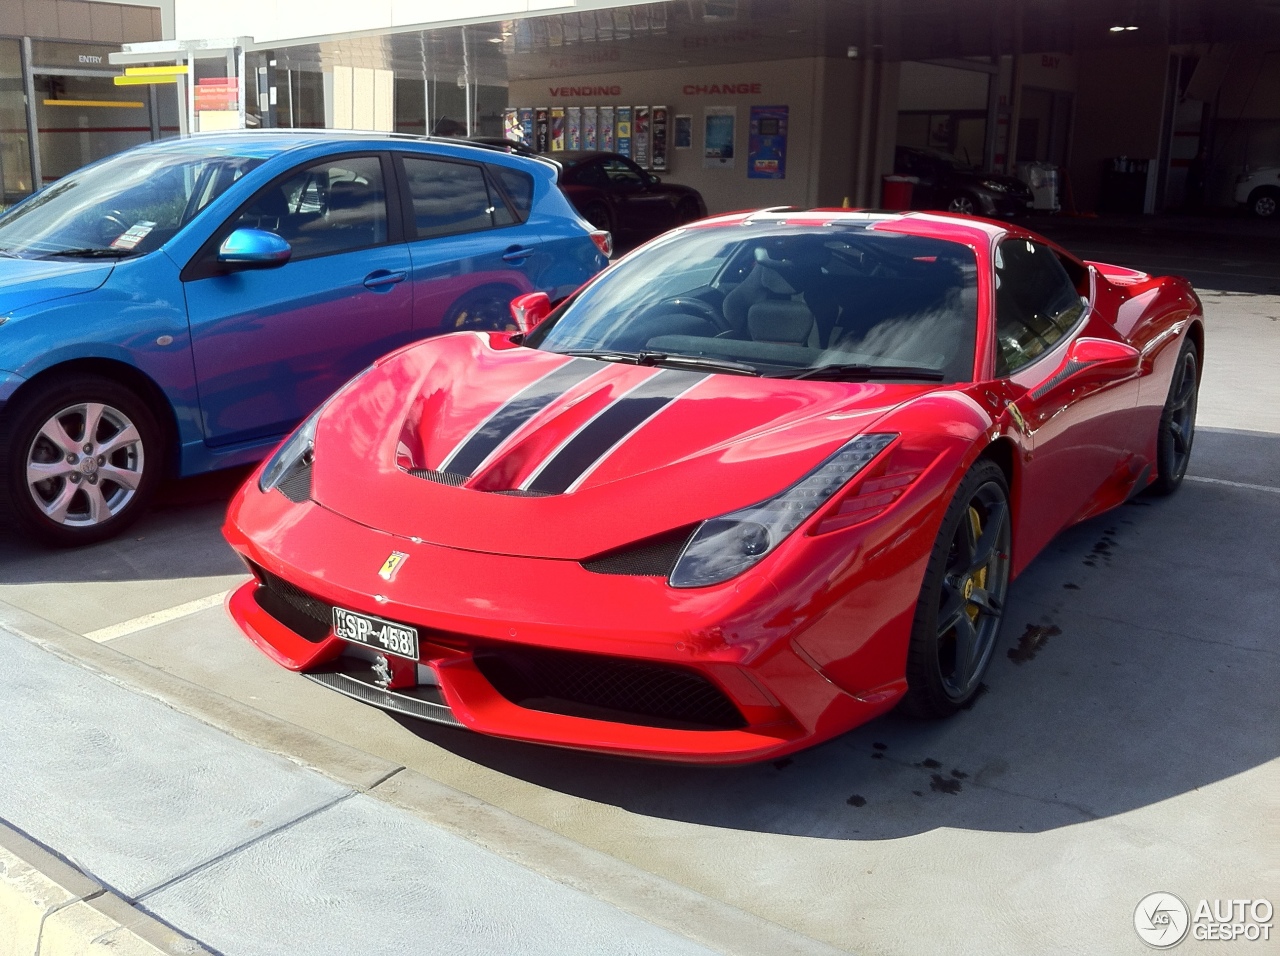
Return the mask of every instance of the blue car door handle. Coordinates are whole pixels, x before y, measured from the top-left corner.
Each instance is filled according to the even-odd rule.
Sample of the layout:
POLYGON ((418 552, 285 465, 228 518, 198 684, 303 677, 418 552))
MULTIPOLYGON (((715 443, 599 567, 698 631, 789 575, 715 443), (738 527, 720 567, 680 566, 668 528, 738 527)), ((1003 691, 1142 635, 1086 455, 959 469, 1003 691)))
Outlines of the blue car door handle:
POLYGON ((516 246, 508 249, 502 256, 503 261, 511 263, 520 262, 534 254, 535 250, 531 248, 526 248, 516 246))
POLYGON ((364 286, 372 290, 384 289, 405 280, 408 272, 402 271, 376 270, 365 277, 363 281, 364 286))

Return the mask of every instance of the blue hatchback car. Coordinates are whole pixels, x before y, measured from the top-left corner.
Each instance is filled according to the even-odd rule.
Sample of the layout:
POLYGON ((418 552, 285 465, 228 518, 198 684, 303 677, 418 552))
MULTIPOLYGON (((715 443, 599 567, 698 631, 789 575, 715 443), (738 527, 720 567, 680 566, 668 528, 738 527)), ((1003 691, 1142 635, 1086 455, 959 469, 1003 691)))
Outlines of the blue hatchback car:
POLYGON ((536 290, 561 299, 605 266, 610 238, 581 219, 556 187, 556 169, 545 163, 462 143, 381 135, 265 131, 203 135, 138 147, 67 176, 0 216, 0 499, 21 529, 50 544, 75 545, 107 538, 135 519, 165 474, 185 475, 256 461, 339 386, 379 356, 410 341, 449 331, 509 328, 511 298, 536 290))

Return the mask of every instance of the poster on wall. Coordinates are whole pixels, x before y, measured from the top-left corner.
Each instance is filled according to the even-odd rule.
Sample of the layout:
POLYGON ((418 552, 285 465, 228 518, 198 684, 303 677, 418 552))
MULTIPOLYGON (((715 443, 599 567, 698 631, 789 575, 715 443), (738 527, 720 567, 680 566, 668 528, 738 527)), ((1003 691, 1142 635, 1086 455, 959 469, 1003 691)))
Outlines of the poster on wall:
POLYGON ((516 141, 522 141, 522 132, 519 117, 518 110, 514 108, 508 108, 503 111, 503 135, 505 139, 516 141))
POLYGON ((614 135, 615 131, 615 112, 613 107, 600 107, 598 121, 598 148, 603 151, 615 151, 614 135))
POLYGON ((582 149, 581 130, 581 117, 582 111, 580 107, 572 106, 566 109, 566 146, 568 150, 576 151, 582 149))
POLYGON ((736 127, 736 107, 705 107, 704 127, 703 164, 705 168, 733 169, 735 165, 734 146, 736 127))
POLYGON ((532 148, 535 142, 534 123, 534 110, 531 108, 519 108, 518 112, 521 134, 520 141, 532 148))
POLYGON ((597 108, 593 106, 582 107, 582 149, 587 150, 597 150, 597 108))
POLYGON ((674 117, 674 149, 692 149, 692 115, 679 114, 674 117))
POLYGON ((767 179, 785 179, 788 114, 788 106, 752 106, 750 110, 748 149, 748 178, 767 179))
POLYGON ((667 170, 668 109, 664 106, 654 106, 652 110, 651 126, 652 130, 652 168, 656 170, 667 170))
POLYGON ((548 152, 550 143, 549 136, 549 108, 535 108, 535 139, 534 146, 536 151, 540 153, 548 152))
POLYGON ((637 165, 647 169, 651 164, 650 145, 650 108, 646 106, 635 106, 634 111, 634 117, 632 135, 632 156, 637 165))
POLYGON ((621 155, 630 158, 632 154, 632 107, 616 107, 615 151, 621 155))
POLYGON ((552 107, 550 111, 550 149, 554 152, 565 150, 565 107, 552 107))

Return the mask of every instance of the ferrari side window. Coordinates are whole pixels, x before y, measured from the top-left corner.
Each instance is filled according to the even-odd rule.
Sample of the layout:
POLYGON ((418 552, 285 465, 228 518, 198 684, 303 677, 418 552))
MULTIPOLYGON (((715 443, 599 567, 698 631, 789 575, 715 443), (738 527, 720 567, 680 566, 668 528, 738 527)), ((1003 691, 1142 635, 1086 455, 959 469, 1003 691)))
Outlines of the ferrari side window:
POLYGON ((1084 314, 1085 306, 1073 282, 1057 256, 1048 247, 1022 239, 1011 239, 1001 243, 994 258, 996 277, 996 311, 998 346, 996 374, 1005 375, 1029 363, 1052 348, 1059 339, 1073 328, 1084 314))

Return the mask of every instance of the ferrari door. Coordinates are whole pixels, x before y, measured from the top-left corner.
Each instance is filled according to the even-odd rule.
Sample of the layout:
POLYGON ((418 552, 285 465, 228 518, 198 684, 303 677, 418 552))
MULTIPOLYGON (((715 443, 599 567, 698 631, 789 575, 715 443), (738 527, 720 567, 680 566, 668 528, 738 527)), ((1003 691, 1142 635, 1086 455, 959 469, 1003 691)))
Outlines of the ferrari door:
POLYGON ((379 356, 408 341, 413 321, 408 247, 393 240, 387 200, 389 177, 384 155, 368 154, 331 158, 293 171, 264 188, 224 225, 184 274, 196 372, 207 443, 218 445, 282 435, 347 380, 379 356), (274 231, 292 245, 289 262, 273 268, 231 271, 217 266, 217 244, 236 227, 274 231))
POLYGON ((1089 307, 1055 253, 1049 247, 1020 238, 1001 242, 995 257, 997 340, 997 374, 1005 378, 1010 416, 1023 435, 1025 449, 1021 492, 1016 496, 1021 509, 1019 552, 1028 557, 1037 553, 1052 536, 1080 515, 1131 459, 1139 377, 1139 354, 1103 321, 1090 321, 1089 307))

